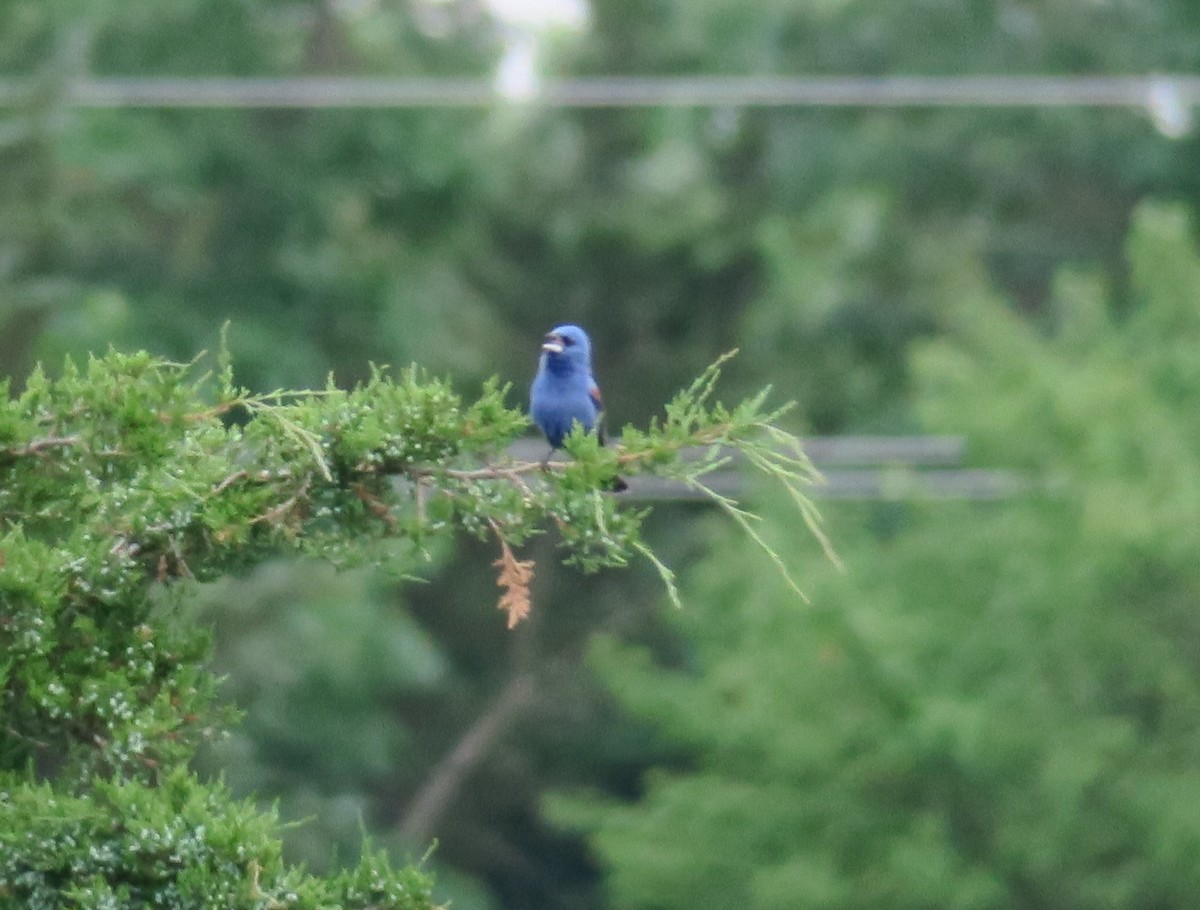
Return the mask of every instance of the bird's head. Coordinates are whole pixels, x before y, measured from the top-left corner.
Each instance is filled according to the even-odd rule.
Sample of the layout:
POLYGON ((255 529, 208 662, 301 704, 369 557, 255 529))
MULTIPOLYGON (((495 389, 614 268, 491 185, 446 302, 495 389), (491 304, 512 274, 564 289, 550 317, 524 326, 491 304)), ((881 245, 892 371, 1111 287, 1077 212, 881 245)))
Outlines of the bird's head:
POLYGON ((548 333, 542 346, 543 355, 548 365, 563 368, 580 368, 590 371, 591 359, 589 338, 585 331, 577 325, 566 324, 555 327, 548 333))

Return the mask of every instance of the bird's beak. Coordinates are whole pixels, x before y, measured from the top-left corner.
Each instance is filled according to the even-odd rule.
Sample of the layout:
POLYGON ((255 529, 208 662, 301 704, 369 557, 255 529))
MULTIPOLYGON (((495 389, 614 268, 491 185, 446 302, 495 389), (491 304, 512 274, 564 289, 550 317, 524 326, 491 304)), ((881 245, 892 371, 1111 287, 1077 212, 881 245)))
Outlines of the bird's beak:
POLYGON ((545 341, 542 346, 542 351, 553 354, 561 354, 565 349, 559 336, 552 334, 547 336, 545 341))

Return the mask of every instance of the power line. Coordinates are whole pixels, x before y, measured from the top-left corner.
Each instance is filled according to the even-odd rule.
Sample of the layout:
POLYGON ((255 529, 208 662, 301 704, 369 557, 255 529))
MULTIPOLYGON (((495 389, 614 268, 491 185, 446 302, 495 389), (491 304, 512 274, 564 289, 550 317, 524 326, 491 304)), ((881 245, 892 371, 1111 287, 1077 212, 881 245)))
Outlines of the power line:
MULTIPOLYGON (((865 435, 808 436, 801 440, 804 452, 820 469, 902 465, 913 467, 944 467, 960 464, 966 455, 967 439, 960 435, 917 435, 895 436, 865 435)), ((546 453, 546 444, 541 440, 530 437, 515 441, 508 449, 508 454, 516 460, 531 461, 541 459, 546 453)), ((609 444, 620 445, 620 437, 609 437, 609 444)), ((736 458, 736 451, 730 450, 727 454, 736 458)))
MULTIPOLYGON (((812 496, 823 499, 886 501, 913 500, 958 500, 985 501, 1006 500, 1037 489, 1026 475, 1010 469, 988 469, 960 467, 968 446, 965 437, 952 435, 890 436, 846 436, 809 437, 802 441, 804 450, 823 474, 823 482, 811 488, 812 496)), ((704 499, 702 494, 680 482, 649 476, 630 476, 628 498, 654 501, 704 499)), ((735 469, 725 469, 705 475, 705 485, 723 495, 740 496, 747 492, 744 476, 735 469)), ((535 461, 545 456, 547 446, 540 439, 525 438, 510 445, 508 455, 518 461, 535 461)), ((700 455, 700 450, 682 453, 684 460, 700 455)), ((737 453, 731 449, 728 454, 737 462, 737 453)))
MULTIPOLYGON (((1024 475, 1014 470, 953 468, 930 470, 916 470, 906 465, 885 468, 852 470, 827 470, 822 472, 823 481, 813 486, 809 492, 815 498, 825 500, 868 501, 905 501, 910 500, 973 501, 977 502, 1006 500, 1036 491, 1036 486, 1024 475)), ((627 478, 628 492, 620 495, 639 500, 658 501, 706 500, 704 495, 680 482, 646 476, 627 478)), ((706 487, 722 495, 738 497, 748 492, 744 477, 731 470, 721 470, 705 476, 706 487)))
MULTIPOLYGON (((527 103, 560 108, 655 107, 890 108, 977 107, 1040 108, 1142 108, 1158 116, 1200 105, 1200 75, 1158 75, 1150 76, 965 76, 799 77, 763 76, 603 77, 543 81, 527 103)), ((295 78, 96 78, 67 82, 60 95, 70 105, 86 108, 488 108, 508 101, 490 80, 469 78, 424 78, 299 77, 295 78)), ((35 80, 0 80, 0 106, 16 106, 46 92, 35 80)))

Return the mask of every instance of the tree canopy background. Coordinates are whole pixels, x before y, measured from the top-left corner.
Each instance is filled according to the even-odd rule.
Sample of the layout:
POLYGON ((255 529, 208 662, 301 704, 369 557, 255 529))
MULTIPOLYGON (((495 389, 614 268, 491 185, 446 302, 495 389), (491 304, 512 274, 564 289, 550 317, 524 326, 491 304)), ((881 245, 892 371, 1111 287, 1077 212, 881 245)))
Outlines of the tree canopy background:
MULTIPOLYGON (((714 514, 688 504, 657 508, 646 535, 684 577, 685 611, 671 610, 652 569, 589 577, 564 569, 539 575, 534 619, 512 635, 497 612, 490 548, 435 546, 420 585, 294 562, 214 583, 200 594, 230 698, 246 718, 202 765, 297 820, 287 850, 320 870, 356 856, 364 828, 379 846, 420 855, 434 836, 438 885, 457 907, 1185 906, 1194 890, 1197 654, 1195 636, 1196 277, 1197 133, 1166 137, 1143 110, 1082 108, 428 108, 405 110, 86 109, 69 105, 64 89, 77 76, 491 76, 507 41, 505 28, 474 2, 0 1, 0 74, 33 87, 0 115, 0 370, 20 384, 38 359, 53 373, 66 353, 141 348, 185 362, 216 341, 226 319, 239 382, 256 391, 367 379, 371 363, 420 364, 466 389, 494 373, 524 389, 542 332, 567 319, 591 330, 612 425, 643 425, 680 386, 733 346, 730 396, 771 384, 798 403, 795 432, 964 432, 971 463, 1025 471, 1030 495, 983 505, 894 501, 825 507, 847 574, 826 567, 782 516, 768 530, 815 602, 799 609, 714 514)), ((733 74, 1114 74, 1194 71, 1200 56, 1200 11, 1190 2, 771 3, 595 0, 585 31, 554 34, 541 49, 546 75, 733 74)))

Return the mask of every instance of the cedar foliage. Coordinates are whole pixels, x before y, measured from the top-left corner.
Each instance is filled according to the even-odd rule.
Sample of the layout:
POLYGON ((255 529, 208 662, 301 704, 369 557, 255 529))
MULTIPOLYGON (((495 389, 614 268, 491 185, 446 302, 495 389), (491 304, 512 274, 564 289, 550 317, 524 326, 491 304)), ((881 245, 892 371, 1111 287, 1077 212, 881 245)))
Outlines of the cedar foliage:
MULTIPOLYGON (((567 440, 573 460, 546 465, 509 460, 502 451, 529 424, 523 413, 505 406, 506 388, 490 380, 473 402, 413 366, 393 377, 380 368, 355 388, 253 395, 236 386, 224 355, 214 375, 147 355, 110 353, 79 368, 68 360, 58 379, 36 369, 21 392, 0 406, 0 820, 0 895, 28 907, 147 905, 171 907, 429 907, 430 880, 416 868, 391 869, 385 856, 365 851, 359 866, 322 880, 282 863, 276 816, 232 800, 222 784, 201 782, 187 768, 195 748, 231 720, 215 703, 216 678, 206 667, 210 639, 183 612, 190 580, 207 581, 286 552, 315 555, 340 565, 387 564, 400 540, 420 548, 433 535, 461 532, 497 539, 502 600, 512 626, 530 609, 531 561, 518 559, 513 549, 549 525, 557 526, 568 561, 590 571, 646 555, 670 585, 671 574, 638 537, 646 513, 603 491, 615 474, 652 470, 703 490, 703 475, 726 460, 730 445, 784 484, 808 521, 816 520, 801 487, 816 476, 798 448, 779 454, 784 437, 763 409, 764 393, 730 410, 710 401, 720 361, 668 405, 665 419, 640 432, 630 429, 622 449, 603 448, 580 434, 567 440), (696 460, 680 457, 697 444, 708 447, 696 460)), ((748 529, 750 516, 722 497, 719 502, 748 529)))

